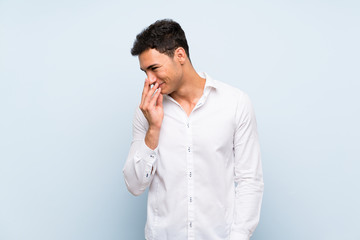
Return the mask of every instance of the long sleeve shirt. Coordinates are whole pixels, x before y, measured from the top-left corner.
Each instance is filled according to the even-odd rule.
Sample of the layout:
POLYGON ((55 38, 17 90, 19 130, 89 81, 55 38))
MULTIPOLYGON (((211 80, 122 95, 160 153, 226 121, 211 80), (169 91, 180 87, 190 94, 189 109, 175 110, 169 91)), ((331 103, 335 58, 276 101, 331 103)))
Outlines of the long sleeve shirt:
POLYGON ((175 100, 166 94, 163 99, 164 117, 161 128, 158 147, 154 150, 147 147, 144 140, 149 126, 147 121, 139 108, 136 112, 133 123, 133 138, 128 156, 123 171, 126 184, 129 191, 135 195, 140 195, 149 186, 147 209, 147 219, 145 229, 145 239, 150 240, 183 240, 187 239, 208 240, 249 240, 258 223, 263 192, 263 182, 259 143, 255 116, 249 97, 244 92, 219 81, 214 80, 205 73, 201 73, 206 79, 203 95, 189 116, 175 100))

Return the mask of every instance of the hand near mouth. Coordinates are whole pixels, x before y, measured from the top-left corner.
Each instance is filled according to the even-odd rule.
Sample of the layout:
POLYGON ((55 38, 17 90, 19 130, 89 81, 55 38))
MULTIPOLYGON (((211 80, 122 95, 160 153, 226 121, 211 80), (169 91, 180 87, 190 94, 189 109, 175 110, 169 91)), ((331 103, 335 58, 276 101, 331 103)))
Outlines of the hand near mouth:
POLYGON ((155 149, 158 145, 160 130, 164 115, 162 101, 163 103, 163 96, 161 93, 161 89, 158 83, 153 80, 147 78, 145 81, 140 106, 139 106, 149 124, 149 128, 146 135, 145 140, 146 145, 151 149, 155 149))

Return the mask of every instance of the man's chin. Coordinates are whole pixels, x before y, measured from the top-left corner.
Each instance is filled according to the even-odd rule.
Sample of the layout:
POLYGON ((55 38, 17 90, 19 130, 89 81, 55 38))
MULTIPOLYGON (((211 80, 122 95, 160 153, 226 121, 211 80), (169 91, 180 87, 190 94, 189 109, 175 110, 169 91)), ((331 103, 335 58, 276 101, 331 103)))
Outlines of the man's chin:
POLYGON ((163 88, 163 86, 162 84, 161 91, 160 93, 163 94, 168 94, 166 89, 163 88))

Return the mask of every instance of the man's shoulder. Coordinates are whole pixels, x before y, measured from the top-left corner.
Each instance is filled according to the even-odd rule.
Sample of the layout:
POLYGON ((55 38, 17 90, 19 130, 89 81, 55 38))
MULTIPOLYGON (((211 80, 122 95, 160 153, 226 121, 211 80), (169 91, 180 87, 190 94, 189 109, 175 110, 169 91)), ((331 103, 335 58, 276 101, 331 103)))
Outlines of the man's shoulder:
POLYGON ((245 94, 243 90, 239 89, 239 88, 232 85, 228 83, 215 79, 216 80, 213 80, 218 88, 224 91, 226 91, 237 94, 245 94))
POLYGON ((239 88, 232 85, 228 83, 217 79, 213 79, 209 76, 208 75, 206 76, 210 79, 212 86, 213 84, 214 92, 213 90, 214 95, 212 95, 219 99, 217 99, 216 102, 223 102, 227 104, 228 108, 232 108, 230 107, 233 106, 237 108, 242 108, 251 105, 251 101, 250 98, 246 92, 239 88))
POLYGON ((242 90, 241 89, 230 84, 217 79, 212 79, 214 86, 216 92, 221 96, 228 97, 234 99, 240 99, 247 96, 247 94, 242 90))

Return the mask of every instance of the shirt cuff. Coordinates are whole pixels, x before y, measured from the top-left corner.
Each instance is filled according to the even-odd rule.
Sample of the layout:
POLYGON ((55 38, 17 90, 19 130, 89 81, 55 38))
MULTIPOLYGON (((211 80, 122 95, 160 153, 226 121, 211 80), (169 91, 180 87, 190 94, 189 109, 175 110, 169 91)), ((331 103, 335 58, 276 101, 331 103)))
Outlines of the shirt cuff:
POLYGON ((158 146, 157 148, 153 150, 148 147, 145 142, 145 140, 144 140, 140 149, 138 150, 137 155, 137 160, 140 161, 141 159, 145 161, 146 162, 148 166, 153 166, 157 158, 158 154, 158 146))

